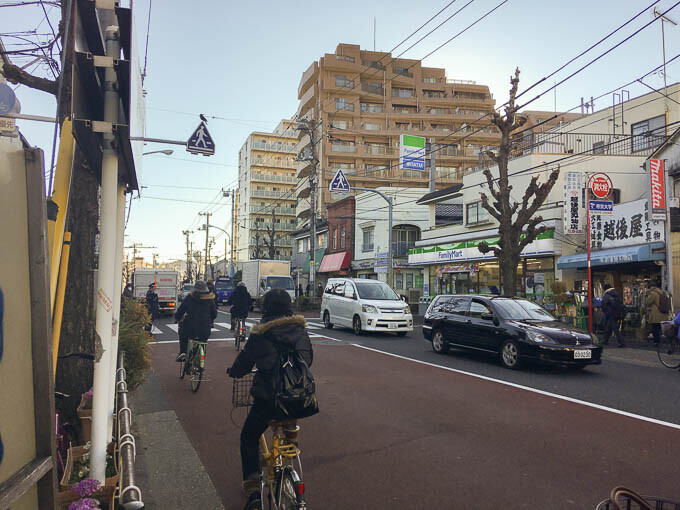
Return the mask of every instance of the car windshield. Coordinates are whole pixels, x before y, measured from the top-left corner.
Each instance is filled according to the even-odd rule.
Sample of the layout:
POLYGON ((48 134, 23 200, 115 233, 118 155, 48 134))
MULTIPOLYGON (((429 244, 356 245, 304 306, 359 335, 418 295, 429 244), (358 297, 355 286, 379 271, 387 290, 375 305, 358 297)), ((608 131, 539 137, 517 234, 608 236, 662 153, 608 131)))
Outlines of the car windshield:
POLYGON ((357 289, 360 298, 364 299, 383 300, 400 300, 399 296, 385 283, 371 283, 355 282, 357 289))
POLYGON ((266 284, 268 288, 275 289, 294 290, 293 283, 293 279, 290 277, 280 276, 282 277, 267 277, 267 282, 266 284))
POLYGON ((498 309, 499 313, 504 319, 509 320, 547 321, 556 321, 557 319, 539 305, 530 301, 523 299, 515 299, 497 298, 492 300, 493 305, 498 309))
POLYGON ((234 289, 234 285, 232 281, 230 280, 217 280, 215 284, 215 288, 219 290, 229 290, 234 289))

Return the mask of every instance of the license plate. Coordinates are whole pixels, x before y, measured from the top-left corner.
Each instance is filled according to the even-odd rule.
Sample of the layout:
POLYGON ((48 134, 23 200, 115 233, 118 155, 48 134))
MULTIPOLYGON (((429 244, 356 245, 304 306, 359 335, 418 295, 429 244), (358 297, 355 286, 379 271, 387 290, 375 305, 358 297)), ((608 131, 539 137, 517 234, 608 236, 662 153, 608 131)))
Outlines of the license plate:
POLYGON ((398 328, 398 324, 396 323, 389 323, 388 329, 396 329, 398 328))
POLYGON ((574 353, 574 359, 591 359, 592 354, 590 350, 575 350, 574 353))

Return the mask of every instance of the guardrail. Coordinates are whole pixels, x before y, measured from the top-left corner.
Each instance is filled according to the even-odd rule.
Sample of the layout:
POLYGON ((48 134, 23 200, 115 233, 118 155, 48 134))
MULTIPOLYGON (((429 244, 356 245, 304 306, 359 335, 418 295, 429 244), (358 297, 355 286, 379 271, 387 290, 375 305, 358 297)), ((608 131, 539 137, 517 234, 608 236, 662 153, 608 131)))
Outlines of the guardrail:
POLYGON ((127 398, 128 392, 125 378, 126 374, 124 366, 124 353, 120 351, 118 363, 119 367, 116 373, 116 396, 117 410, 116 414, 118 454, 119 490, 119 504, 127 510, 136 510, 144 508, 141 491, 135 484, 134 466, 136 455, 135 439, 131 432, 132 415, 127 398))

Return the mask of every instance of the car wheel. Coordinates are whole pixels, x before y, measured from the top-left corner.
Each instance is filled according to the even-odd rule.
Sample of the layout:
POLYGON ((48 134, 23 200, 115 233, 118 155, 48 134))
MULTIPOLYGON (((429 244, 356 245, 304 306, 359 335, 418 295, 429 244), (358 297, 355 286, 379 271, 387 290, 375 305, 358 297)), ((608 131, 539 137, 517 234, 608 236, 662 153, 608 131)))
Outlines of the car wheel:
POLYGON ((362 334, 362 326, 360 317, 357 315, 355 315, 353 321, 353 330, 354 334, 358 336, 362 334))
POLYGON ((396 335, 401 337, 405 337, 407 333, 406 331, 400 331, 402 332, 397 332, 396 335))
POLYGON ((449 348, 448 344, 444 338, 443 333, 439 330, 435 330, 432 334, 432 346, 435 353, 442 354, 448 352, 449 348))
POLYGON ((501 345, 500 358, 501 362, 504 367, 511 369, 517 369, 521 368, 521 364, 520 353, 518 345, 514 340, 507 340, 501 345))
POLYGON ((330 321, 330 316, 328 311, 327 309, 324 313, 323 319, 324 325, 326 329, 332 329, 333 327, 333 325, 330 321))

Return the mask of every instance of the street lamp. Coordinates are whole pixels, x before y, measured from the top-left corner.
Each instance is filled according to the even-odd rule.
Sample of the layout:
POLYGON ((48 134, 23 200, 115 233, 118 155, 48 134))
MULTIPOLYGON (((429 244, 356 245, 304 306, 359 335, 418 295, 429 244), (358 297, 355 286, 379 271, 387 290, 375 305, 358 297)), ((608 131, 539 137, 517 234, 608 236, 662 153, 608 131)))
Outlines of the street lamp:
MULTIPOLYGON (((226 263, 228 255, 227 246, 227 239, 228 238, 230 244, 231 242, 231 236, 228 232, 221 228, 213 225, 211 224, 205 224, 198 228, 200 229, 197 230, 206 230, 206 228, 215 228, 219 230, 224 233, 227 237, 225 240, 225 272, 226 270, 226 263)), ((234 260, 230 260, 231 264, 233 265, 234 260)))
POLYGON ((142 155, 146 155, 158 153, 161 153, 168 156, 173 154, 174 150, 168 149, 164 149, 166 150, 159 150, 147 152, 142 154, 142 155))

